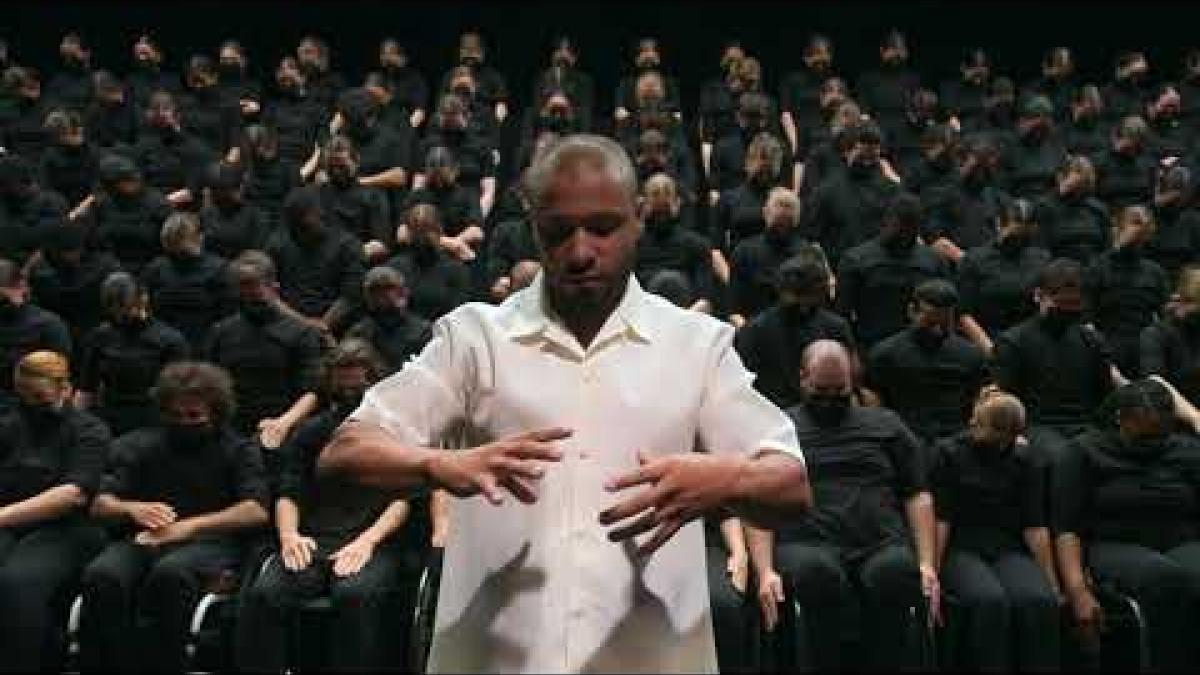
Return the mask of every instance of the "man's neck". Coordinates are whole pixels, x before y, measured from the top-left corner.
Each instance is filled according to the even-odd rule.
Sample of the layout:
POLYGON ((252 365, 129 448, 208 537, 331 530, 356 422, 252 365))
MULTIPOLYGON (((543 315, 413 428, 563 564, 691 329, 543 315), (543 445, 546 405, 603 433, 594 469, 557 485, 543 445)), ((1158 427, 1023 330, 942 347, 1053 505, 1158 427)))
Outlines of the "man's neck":
POLYGON ((619 305, 626 291, 629 282, 627 277, 625 282, 614 288, 610 296, 594 307, 571 307, 565 311, 561 308, 565 303, 556 298, 551 288, 547 286, 545 295, 548 309, 553 315, 558 317, 584 350, 588 349, 608 319, 619 305))

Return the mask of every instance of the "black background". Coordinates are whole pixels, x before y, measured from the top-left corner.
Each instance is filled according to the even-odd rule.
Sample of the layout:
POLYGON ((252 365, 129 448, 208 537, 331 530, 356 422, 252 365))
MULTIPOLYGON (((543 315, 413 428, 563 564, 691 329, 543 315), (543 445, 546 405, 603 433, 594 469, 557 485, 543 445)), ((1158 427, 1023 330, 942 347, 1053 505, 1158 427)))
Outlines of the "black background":
POLYGON ((166 47, 168 63, 175 70, 190 53, 214 53, 223 37, 237 37, 248 47, 252 68, 264 74, 309 31, 322 36, 334 46, 333 65, 356 82, 375 59, 380 38, 391 35, 408 45, 413 62, 433 81, 453 62, 457 34, 466 28, 482 29, 489 44, 488 60, 503 71, 521 102, 536 70, 547 62, 550 40, 558 33, 572 34, 581 48, 583 65, 596 76, 601 106, 608 110, 613 86, 629 64, 631 44, 641 33, 660 36, 668 69, 682 79, 686 109, 694 104, 700 83, 715 73, 722 41, 737 36, 763 63, 767 85, 773 93, 780 77, 798 64, 805 39, 812 32, 823 32, 835 40, 835 63, 850 76, 877 61, 878 39, 892 26, 907 32, 914 64, 928 81, 953 76, 965 48, 980 45, 992 53, 996 73, 1012 75, 1019 84, 1036 73, 1044 51, 1061 43, 1073 47, 1082 73, 1099 83, 1110 80, 1114 56, 1123 49, 1139 48, 1149 55, 1152 77, 1168 79, 1178 77, 1185 50, 1200 45, 1200 2, 1135 2, 1116 4, 1079 2, 736 2, 404 2, 225 2, 188 0, 180 2, 28 2, 4 4, 2 31, 18 61, 43 68, 55 66, 58 40, 66 28, 79 29, 92 44, 95 64, 122 72, 129 62, 131 42, 144 30, 151 30, 166 47))

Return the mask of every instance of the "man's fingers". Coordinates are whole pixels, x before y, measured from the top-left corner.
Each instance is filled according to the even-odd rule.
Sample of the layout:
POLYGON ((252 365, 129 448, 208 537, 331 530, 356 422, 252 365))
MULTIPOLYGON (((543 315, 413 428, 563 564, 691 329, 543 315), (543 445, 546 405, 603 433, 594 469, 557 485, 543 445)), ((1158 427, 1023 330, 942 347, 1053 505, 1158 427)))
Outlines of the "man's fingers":
POLYGON ((599 515, 599 522, 604 526, 610 525, 640 513, 655 506, 659 497, 657 490, 648 488, 630 497, 603 511, 599 515))
POLYGON ((554 445, 549 443, 530 440, 522 440, 506 448, 504 455, 521 459, 535 459, 551 461, 559 461, 562 457, 562 451, 554 445))
POLYGON ((532 460, 523 460, 510 457, 500 456, 489 459, 489 463, 494 471, 505 476, 510 475, 532 480, 540 479, 544 473, 544 466, 532 460))
POLYGON ((499 486, 495 478, 489 474, 485 474, 480 476, 477 482, 480 491, 489 502, 494 505, 499 505, 503 503, 503 496, 499 486))
POLYGON ((765 594, 760 594, 760 604, 763 614, 765 628, 768 632, 772 632, 778 620, 778 611, 775 599, 771 595, 770 591, 765 594))
POLYGON ((615 492, 646 483, 654 483, 662 476, 664 469, 662 464, 649 463, 651 464, 643 464, 637 469, 624 475, 610 480, 605 486, 608 491, 615 492))
POLYGON ((648 542, 639 547, 638 552, 644 556, 652 554, 673 537, 676 532, 682 527, 684 521, 677 518, 673 518, 664 521, 648 542))
POLYGON ((512 440, 519 441, 525 441, 548 442, 566 439, 573 434, 573 430, 563 427, 552 427, 549 428, 537 430, 518 435, 512 440))
POLYGON ((626 540, 643 533, 649 531, 658 525, 660 521, 657 514, 651 510, 645 513, 634 522, 615 529, 609 532, 608 537, 609 541, 618 542, 626 540))
POLYGON ((510 475, 501 480, 500 484, 510 492, 519 501, 526 504, 531 504, 536 502, 537 497, 536 493, 530 485, 520 478, 512 475, 510 475))

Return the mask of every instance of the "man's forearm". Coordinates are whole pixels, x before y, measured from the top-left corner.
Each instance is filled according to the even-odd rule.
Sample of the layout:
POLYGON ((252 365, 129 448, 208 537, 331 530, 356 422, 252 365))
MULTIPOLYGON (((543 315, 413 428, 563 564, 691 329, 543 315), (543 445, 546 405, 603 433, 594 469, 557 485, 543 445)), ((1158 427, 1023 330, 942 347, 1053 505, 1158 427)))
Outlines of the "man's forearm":
POLYGON ((1057 536, 1055 540, 1056 557, 1058 561, 1060 581, 1065 592, 1074 593, 1086 590, 1087 586, 1081 558, 1081 545, 1078 536, 1073 533, 1064 533, 1057 536))
POLYGON ((61 517, 82 506, 86 500, 86 493, 74 484, 63 484, 46 490, 30 498, 0 507, 0 528, 16 527, 50 520, 61 517))
POLYGON ((378 426, 350 420, 340 428, 318 458, 318 472, 345 474, 360 482, 371 486, 394 489, 401 489, 429 484, 431 475, 429 465, 441 450, 403 446, 391 435, 378 426))
POLYGON ((919 564, 935 568, 936 548, 935 519, 931 494, 926 491, 915 493, 905 504, 905 508, 909 526, 912 531, 919 564))
POLYGON ((733 498, 727 506, 734 515, 762 526, 771 527, 788 521, 812 505, 812 494, 805 466, 802 460, 780 451, 765 449, 741 461, 733 498))
POLYGON ((372 525, 358 535, 358 538, 369 542, 373 545, 378 545, 399 529, 407 519, 410 513, 410 507, 407 501, 398 499, 389 504, 372 525))
POLYGON ((298 507, 294 501, 289 498, 282 497, 276 501, 275 509, 276 525, 277 532, 282 539, 285 535, 291 535, 298 534, 299 530, 300 515, 298 507))
POLYGON ((748 523, 744 525, 746 543, 751 565, 757 575, 761 578, 774 569, 773 553, 774 539, 774 531, 757 527, 748 523))
POLYGON ((404 187, 407 181, 407 173, 402 167, 393 167, 379 173, 368 176, 359 177, 359 182, 362 186, 389 189, 400 189, 404 187))
POLYGON ((257 501, 248 499, 216 512, 191 517, 186 519, 197 534, 206 533, 217 533, 245 529, 266 524, 270 518, 267 512, 257 501))
POLYGON ((1034 558, 1046 577, 1047 581, 1056 593, 1061 593, 1061 588, 1055 568, 1055 561, 1049 531, 1046 527, 1026 528, 1023 533, 1026 544, 1034 558))

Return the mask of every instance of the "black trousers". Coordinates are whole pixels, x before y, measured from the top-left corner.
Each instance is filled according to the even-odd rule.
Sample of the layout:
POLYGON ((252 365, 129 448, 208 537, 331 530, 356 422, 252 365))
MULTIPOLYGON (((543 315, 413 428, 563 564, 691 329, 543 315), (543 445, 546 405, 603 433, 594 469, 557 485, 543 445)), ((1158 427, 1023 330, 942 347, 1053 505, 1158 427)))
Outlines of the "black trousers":
POLYGON ((208 587, 228 572, 239 569, 241 547, 233 539, 219 538, 193 541, 157 549, 138 545, 128 540, 112 543, 86 568, 83 578, 83 610, 80 629, 81 651, 81 668, 86 671, 109 672, 140 670, 180 672, 185 666, 184 644, 191 613, 208 587))
POLYGON ((949 550, 946 555, 941 575, 943 588, 954 595, 962 612, 960 617, 964 629, 965 651, 971 655, 967 666, 985 672, 1053 672, 1059 668, 1061 641, 1060 609, 1058 601, 1042 571, 1031 556, 1021 551, 1011 551, 987 560, 973 551, 949 550))
POLYGON ((0 672, 33 672, 58 670, 62 644, 59 637, 65 628, 67 611, 76 589, 80 571, 104 545, 105 535, 101 528, 81 520, 17 529, 0 529, 0 652, 5 656, 0 661, 0 672))
POLYGON ((754 666, 752 656, 754 652, 752 641, 756 638, 754 618, 757 604, 748 602, 748 597, 739 592, 733 585, 727 570, 728 553, 721 546, 706 546, 708 580, 713 626, 720 673, 752 673, 754 666))
POLYGON ((419 555, 407 556, 401 551, 385 546, 376 547, 371 558, 357 574, 344 578, 334 576, 329 556, 339 548, 337 542, 320 542, 309 566, 297 572, 287 570, 278 553, 269 559, 263 571, 242 596, 237 623, 236 651, 238 669, 245 672, 282 672, 286 667, 297 665, 288 663, 289 626, 294 612, 306 602, 326 595, 330 597, 333 616, 327 624, 327 664, 334 672, 383 670, 395 665, 387 663, 389 640, 394 637, 387 629, 386 617, 387 601, 406 575, 415 571, 419 555))
POLYGON ((860 626, 866 663, 847 665, 883 671, 920 668, 920 663, 909 636, 911 621, 910 608, 924 603, 915 556, 908 545, 888 545, 858 561, 846 559, 840 547, 808 542, 779 542, 776 547, 776 566, 804 613, 802 624, 807 634, 799 639, 810 646, 811 653, 808 660, 820 671, 840 670, 842 666, 842 630, 852 617, 844 613, 850 606, 861 602, 860 626))
POLYGON ((1200 542, 1191 542, 1163 552, 1132 544, 1100 541, 1087 547, 1088 564, 1097 583, 1112 583, 1118 590, 1136 598, 1143 607, 1149 631, 1151 668, 1159 672, 1194 671, 1198 665, 1196 643, 1196 618, 1200 609, 1200 542))

